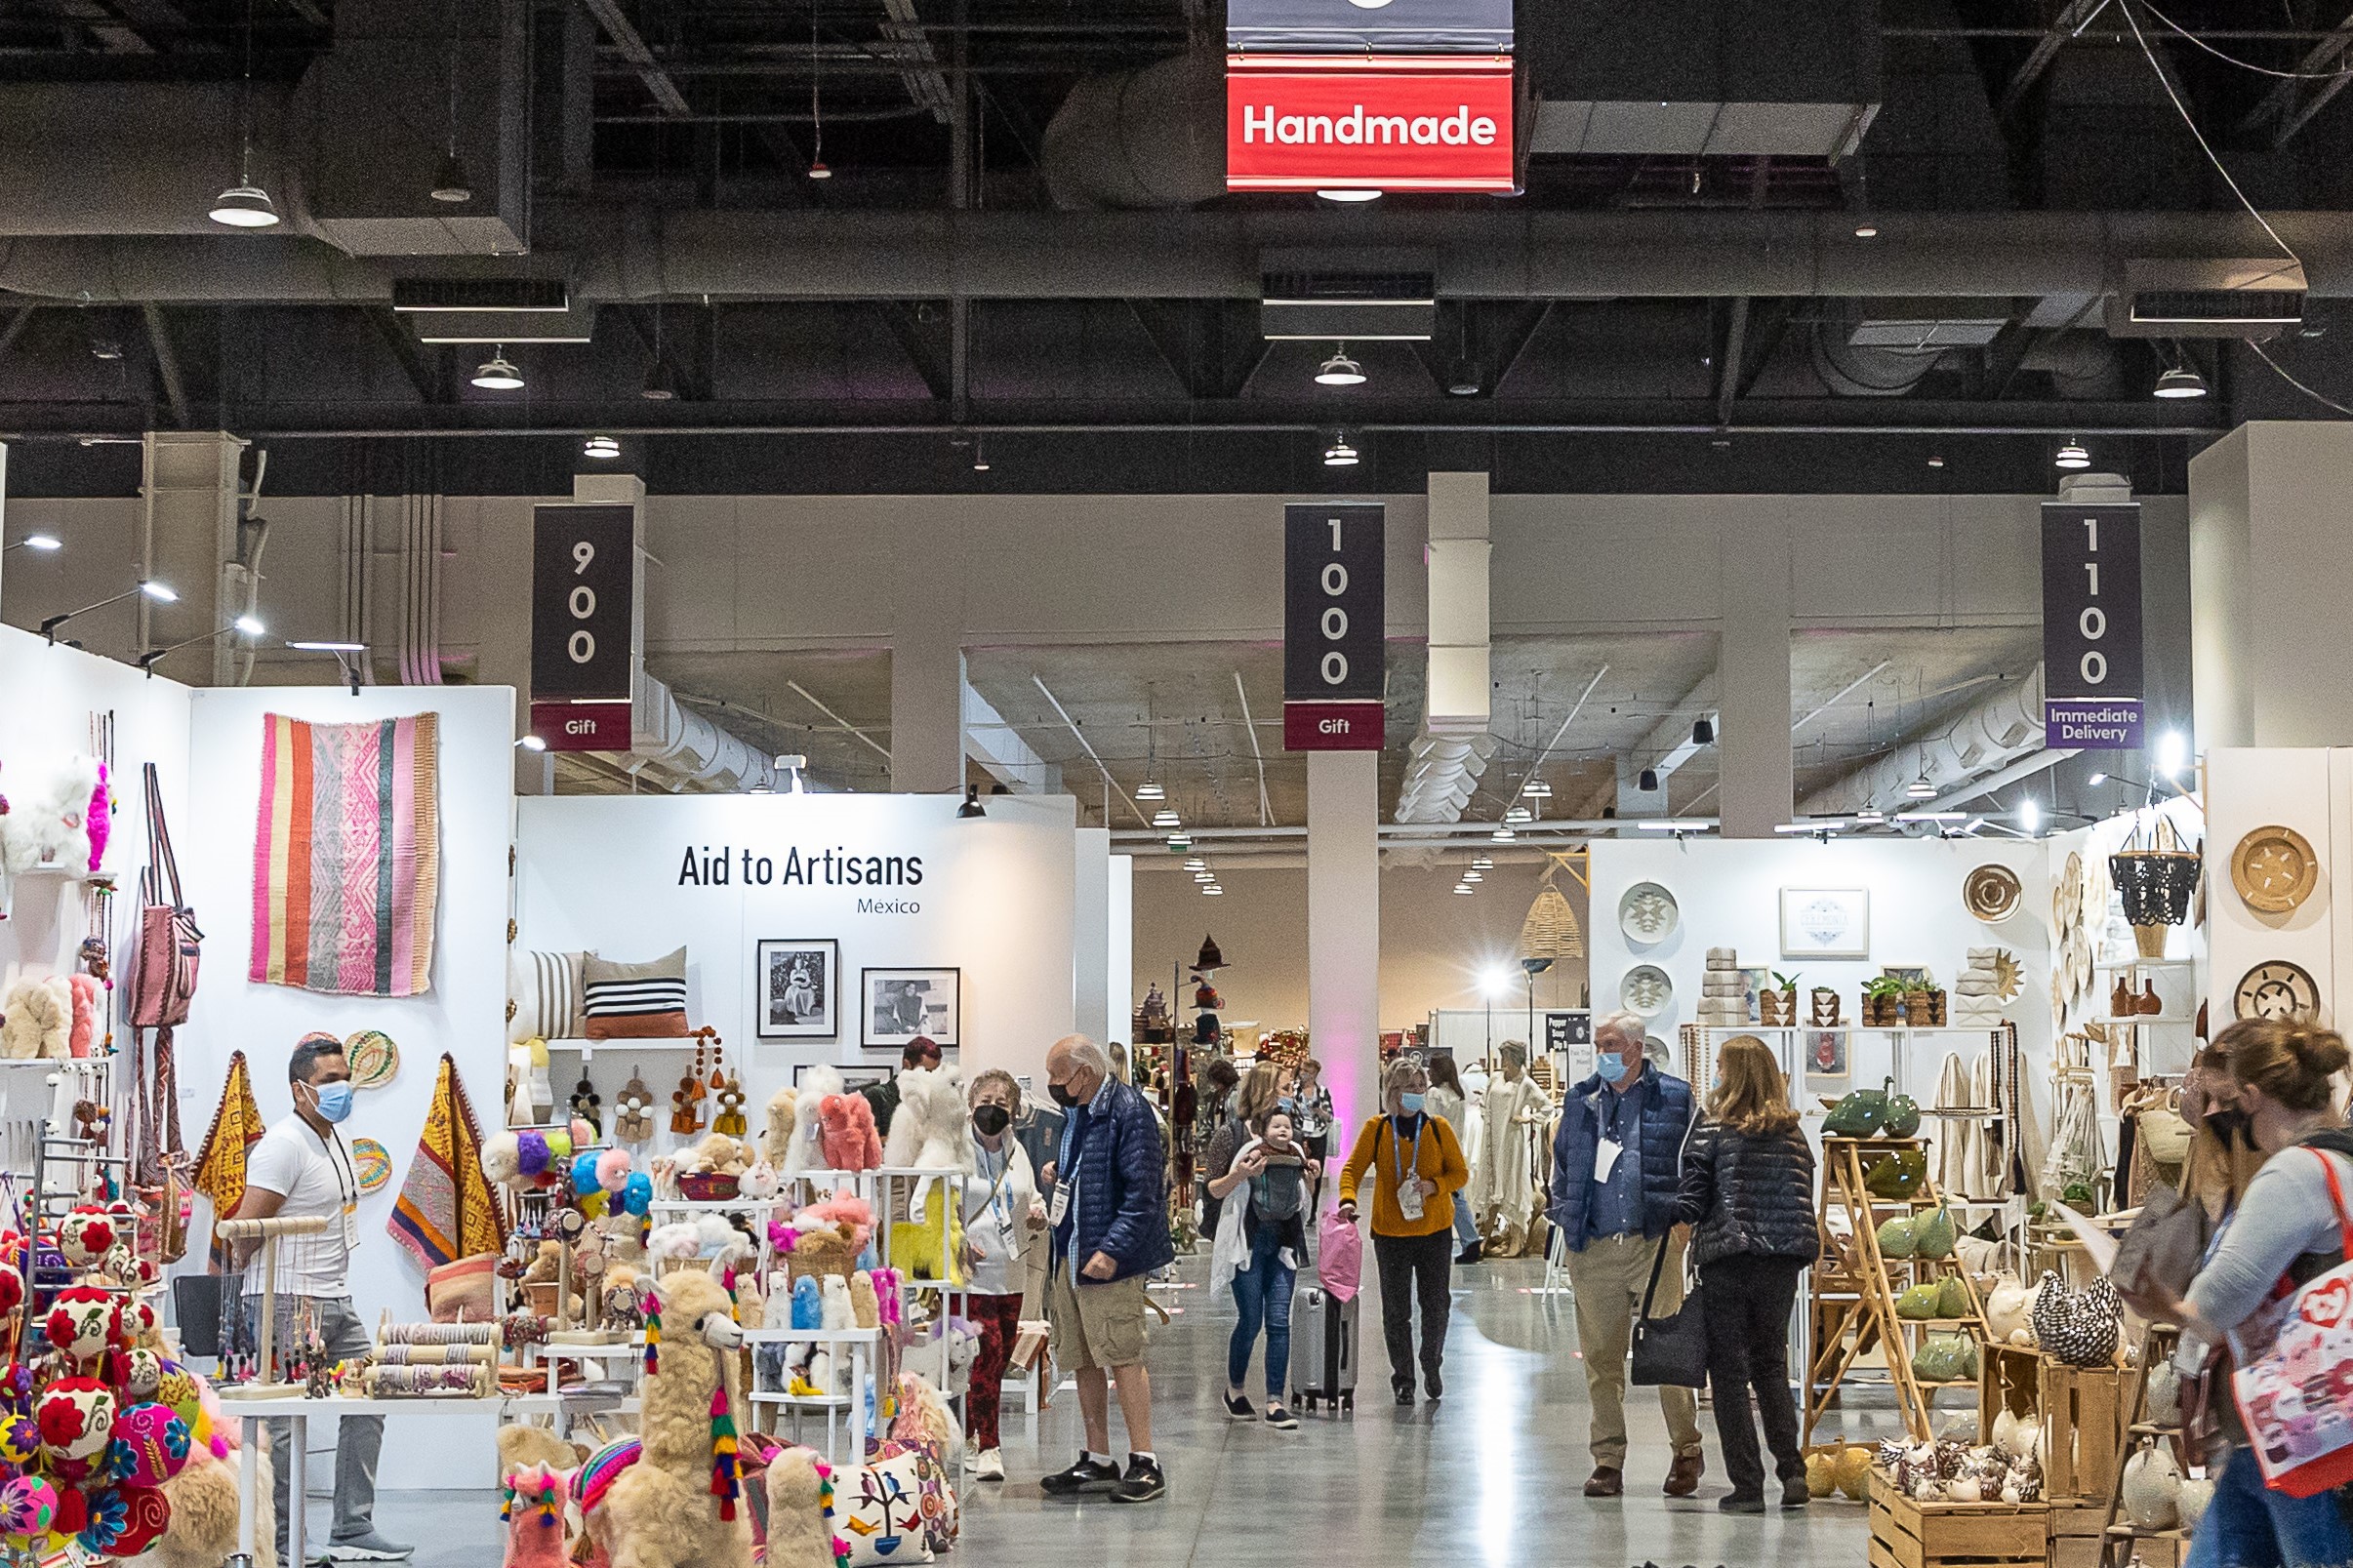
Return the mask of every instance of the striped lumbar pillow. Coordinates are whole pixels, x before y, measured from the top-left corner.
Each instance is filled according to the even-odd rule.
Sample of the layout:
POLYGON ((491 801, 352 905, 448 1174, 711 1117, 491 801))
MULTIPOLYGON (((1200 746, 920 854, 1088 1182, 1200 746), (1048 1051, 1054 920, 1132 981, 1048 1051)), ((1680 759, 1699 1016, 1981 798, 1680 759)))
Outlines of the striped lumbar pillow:
POLYGON ((532 1039, 580 1039, 583 1025, 583 953, 509 949, 509 993, 515 1007, 508 1025, 508 1044, 519 1044, 532 1039))
POLYGON ((686 950, 683 946, 663 958, 641 963, 621 963, 588 954, 582 968, 585 1021, 583 1037, 593 1040, 609 1039, 684 1037, 690 1033, 686 1011, 686 950))

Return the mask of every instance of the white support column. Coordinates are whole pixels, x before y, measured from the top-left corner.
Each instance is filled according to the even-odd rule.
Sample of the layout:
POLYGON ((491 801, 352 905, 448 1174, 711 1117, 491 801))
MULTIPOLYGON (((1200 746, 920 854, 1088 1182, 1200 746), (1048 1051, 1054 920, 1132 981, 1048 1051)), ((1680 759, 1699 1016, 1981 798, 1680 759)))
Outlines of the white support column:
POLYGON ((1379 753, 1368 751, 1320 751, 1308 754, 1308 934, 1310 1044, 1335 1100, 1334 1154, 1343 1155, 1359 1124, 1377 1109, 1380 936, 1378 837, 1379 816, 1379 753))
POLYGON ((1073 922, 1075 1028, 1095 1041, 1129 1040, 1124 1010, 1106 988, 1111 929, 1110 889, 1111 841, 1109 828, 1078 828, 1075 833, 1075 866, 1073 922))
POLYGON ((1719 735, 1719 821, 1724 838, 1771 838, 1775 826, 1788 821, 1793 808, 1794 773, 1791 746, 1791 528, 1787 516, 1771 512, 1724 529, 1720 561, 1719 735))
POLYGON ((2230 746, 2328 746, 2353 744, 2353 648, 2332 631, 2343 619, 2343 585, 2353 579, 2353 538, 2343 526, 2343 477, 2353 461, 2353 422, 2251 422, 2206 449, 2190 464, 2193 679, 2197 750, 2230 746))
POLYGON ((905 596, 909 612, 897 629, 892 648, 891 702, 891 789, 905 793, 960 792, 964 779, 963 696, 966 685, 959 617, 935 613, 943 607, 918 596, 905 596))

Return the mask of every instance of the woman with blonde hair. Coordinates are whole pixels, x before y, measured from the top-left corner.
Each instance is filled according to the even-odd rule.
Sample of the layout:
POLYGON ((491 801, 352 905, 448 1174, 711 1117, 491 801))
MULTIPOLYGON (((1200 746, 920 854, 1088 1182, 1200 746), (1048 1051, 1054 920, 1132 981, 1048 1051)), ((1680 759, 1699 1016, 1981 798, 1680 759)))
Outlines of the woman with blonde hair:
POLYGON ((1724 1042, 1702 1118, 1685 1146, 1677 1219, 1693 1226, 1690 1253, 1700 1272, 1716 1421, 1732 1491, 1718 1504, 1724 1512, 1761 1513, 1765 1510, 1763 1463, 1749 1406, 1752 1387, 1780 1483, 1783 1508, 1805 1508, 1808 1494, 1788 1368, 1788 1328, 1800 1276, 1820 1251, 1814 1201, 1814 1160, 1771 1050, 1756 1036, 1740 1035, 1724 1042))

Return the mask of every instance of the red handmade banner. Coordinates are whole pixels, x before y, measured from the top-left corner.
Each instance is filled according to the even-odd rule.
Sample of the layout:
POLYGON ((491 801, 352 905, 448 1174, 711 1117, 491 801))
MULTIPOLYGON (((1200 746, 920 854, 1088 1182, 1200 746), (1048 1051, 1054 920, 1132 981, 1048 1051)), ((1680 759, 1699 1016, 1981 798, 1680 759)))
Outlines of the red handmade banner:
POLYGON ((1234 57, 1228 60, 1228 189, 1233 190, 1295 190, 1351 186, 1392 190, 1510 191, 1516 188, 1513 136, 1514 66, 1508 58, 1234 57))

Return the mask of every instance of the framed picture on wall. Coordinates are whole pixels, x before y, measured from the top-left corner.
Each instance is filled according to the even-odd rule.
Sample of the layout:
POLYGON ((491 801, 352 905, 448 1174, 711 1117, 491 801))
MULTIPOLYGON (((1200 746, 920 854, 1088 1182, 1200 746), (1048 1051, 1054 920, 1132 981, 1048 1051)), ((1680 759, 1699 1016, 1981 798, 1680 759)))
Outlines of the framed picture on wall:
POLYGON ((955 968, 863 969, 862 974, 862 1045, 868 1049, 898 1049, 920 1035, 947 1050, 960 1046, 960 971, 955 968))
POLYGON ((1848 1076, 1848 1036, 1844 1029, 1807 1030, 1804 1035, 1804 1079, 1810 1086, 1845 1079, 1848 1076))
POLYGON ((1870 950, 1869 895, 1865 889, 1783 889, 1780 893, 1780 954, 1786 958, 1867 958, 1870 950))
POLYGON ((755 962, 757 1037, 764 1039, 834 1039, 838 1033, 838 943, 832 939, 759 940, 755 962))
MULTIPOLYGON (((881 1067, 832 1066, 842 1080, 844 1093, 855 1093, 887 1081, 891 1075, 889 1069, 881 1067)), ((793 1081, 796 1088, 800 1085, 804 1075, 814 1064, 799 1064, 793 1067, 793 1081)))

